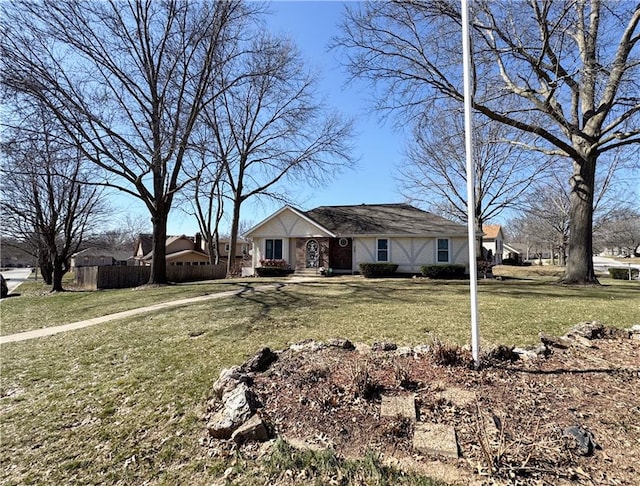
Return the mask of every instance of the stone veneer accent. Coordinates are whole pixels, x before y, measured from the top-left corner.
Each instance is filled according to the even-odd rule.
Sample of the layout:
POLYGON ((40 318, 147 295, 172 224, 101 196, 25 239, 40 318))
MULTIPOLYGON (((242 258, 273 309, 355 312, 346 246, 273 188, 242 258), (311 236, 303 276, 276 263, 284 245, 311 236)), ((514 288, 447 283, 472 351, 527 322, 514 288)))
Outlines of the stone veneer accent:
POLYGON ((304 270, 306 267, 306 245, 309 240, 317 240, 319 247, 319 267, 325 267, 328 265, 329 245, 329 238, 324 237, 322 238, 311 238, 297 238, 295 245, 295 256, 296 260, 292 266, 295 270, 304 270))

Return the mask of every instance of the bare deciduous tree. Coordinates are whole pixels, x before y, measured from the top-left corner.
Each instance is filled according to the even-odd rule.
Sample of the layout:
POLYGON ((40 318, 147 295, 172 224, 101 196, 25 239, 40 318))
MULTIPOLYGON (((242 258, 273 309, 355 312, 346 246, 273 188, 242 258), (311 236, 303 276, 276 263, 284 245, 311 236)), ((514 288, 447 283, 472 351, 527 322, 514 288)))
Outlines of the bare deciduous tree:
MULTIPOLYGON (((462 117, 454 112, 441 112, 429 122, 420 124, 415 130, 415 142, 408 147, 408 163, 399 168, 399 181, 407 198, 424 202, 445 216, 463 222, 467 222, 466 170, 464 142, 464 129, 462 117)), ((547 158, 537 159, 518 147, 505 141, 506 130, 500 125, 493 123, 480 123, 476 128, 474 140, 475 198, 476 227, 481 232, 483 223, 499 216, 506 210, 516 208, 537 178, 541 178, 546 168, 547 158)))
POLYGON ((95 246, 113 251, 130 251, 132 256, 134 250, 136 241, 140 234, 150 234, 150 222, 145 218, 127 213, 118 218, 110 221, 110 229, 100 232, 85 242, 87 246, 95 246))
POLYGON ((222 89, 222 94, 205 108, 205 123, 211 134, 210 153, 208 157, 209 170, 199 172, 202 178, 209 173, 209 191, 199 193, 208 197, 207 210, 210 219, 211 210, 221 211, 223 197, 229 200, 231 208, 231 220, 228 262, 228 274, 234 274, 236 245, 242 204, 251 197, 260 196, 286 201, 292 191, 285 184, 318 184, 334 177, 337 172, 353 161, 352 151, 348 143, 352 133, 351 123, 325 108, 317 99, 316 79, 307 72, 298 52, 288 40, 269 36, 263 36, 253 42, 246 55, 237 59, 236 70, 218 72, 217 82, 222 89), (247 73, 243 81, 235 84, 229 74, 238 71, 247 73))
POLYGON ((77 251, 84 240, 102 221, 107 209, 102 196, 102 189, 94 185, 88 185, 91 181, 91 172, 85 160, 74 145, 65 139, 64 134, 42 106, 29 113, 24 113, 19 127, 5 127, 2 148, 4 158, 2 168, 2 195, 3 233, 19 240, 30 253, 37 258, 43 278, 53 291, 63 291, 62 278, 69 269, 70 256, 77 251))
POLYGON ((183 165, 192 133, 202 111, 220 93, 216 88, 217 73, 236 55, 237 40, 251 10, 262 7, 235 0, 221 2, 168 0, 155 2, 142 0, 85 2, 66 0, 43 0, 38 2, 20 1, 2 4, 2 40, 0 44, 2 63, 2 82, 7 91, 38 100, 55 116, 86 157, 104 172, 102 182, 143 201, 150 214, 153 227, 153 260, 150 283, 166 283, 166 252, 167 220, 175 195, 185 184, 183 165))
MULTIPOLYGON (((592 228, 596 170, 599 157, 607 151, 622 149, 640 141, 640 56, 638 51, 640 6, 633 2, 607 2, 603 0, 568 2, 495 2, 491 0, 478 0, 473 3, 472 27, 473 37, 474 109, 487 118, 522 131, 532 137, 525 147, 552 156, 566 157, 572 164, 569 255, 563 282, 573 284, 597 283, 592 263, 592 228)), ((431 109, 443 98, 459 102, 463 100, 460 39, 461 11, 456 0, 429 0, 421 2, 394 1, 365 3, 349 8, 341 37, 336 40, 336 46, 345 48, 349 67, 353 75, 370 80, 378 90, 379 109, 398 111, 407 120, 431 115, 431 109)))
POLYGON ((210 151, 209 144, 214 138, 209 138, 213 132, 205 129, 206 134, 199 140, 194 151, 193 164, 192 168, 193 172, 192 183, 187 186, 181 196, 181 206, 186 213, 194 216, 198 222, 199 229, 205 242, 209 256, 210 263, 216 265, 220 264, 220 225, 225 214, 224 207, 226 198, 224 179, 226 172, 223 161, 218 159, 215 152, 210 151))
POLYGON ((617 249, 620 255, 635 256, 640 244, 640 210, 632 207, 626 208, 619 208, 611 212, 604 218, 595 234, 595 238, 601 249, 607 248, 612 251, 617 249))

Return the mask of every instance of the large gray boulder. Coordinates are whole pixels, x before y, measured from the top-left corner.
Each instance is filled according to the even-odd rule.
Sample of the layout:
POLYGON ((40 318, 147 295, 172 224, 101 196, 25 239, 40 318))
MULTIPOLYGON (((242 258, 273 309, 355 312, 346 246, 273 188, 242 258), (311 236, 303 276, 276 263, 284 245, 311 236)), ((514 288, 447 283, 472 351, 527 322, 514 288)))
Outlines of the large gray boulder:
POLYGON ((229 439, 235 431, 252 416, 256 408, 256 398, 249 388, 246 383, 239 383, 235 388, 225 393, 222 398, 222 405, 211 417, 207 426, 211 437, 222 439, 229 439))

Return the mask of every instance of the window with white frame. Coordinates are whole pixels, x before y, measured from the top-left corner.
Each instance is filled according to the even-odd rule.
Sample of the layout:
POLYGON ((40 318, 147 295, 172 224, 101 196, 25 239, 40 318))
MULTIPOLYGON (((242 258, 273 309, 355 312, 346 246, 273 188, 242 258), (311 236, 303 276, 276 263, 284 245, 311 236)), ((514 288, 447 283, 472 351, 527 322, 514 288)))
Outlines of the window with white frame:
POLYGON ((278 260, 283 258, 283 239, 265 239, 265 258, 269 260, 278 260))
POLYGON ((437 239, 437 263, 449 263, 449 250, 450 252, 449 243, 449 239, 437 239))
POLYGON ((227 243, 225 245, 225 252, 228 253, 229 253, 230 249, 230 245, 231 244, 227 243))
POLYGON ((388 239, 377 239, 377 262, 389 262, 389 244, 388 239))

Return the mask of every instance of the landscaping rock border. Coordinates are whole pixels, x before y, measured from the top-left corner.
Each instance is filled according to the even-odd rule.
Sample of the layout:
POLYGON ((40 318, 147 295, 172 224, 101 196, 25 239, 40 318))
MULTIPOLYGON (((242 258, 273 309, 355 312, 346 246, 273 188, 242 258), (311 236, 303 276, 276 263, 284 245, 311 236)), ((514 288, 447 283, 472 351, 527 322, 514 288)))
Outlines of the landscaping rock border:
MULTIPOLYGON (((278 434, 278 423, 270 424, 269 417, 260 412, 262 406, 258 398, 251 388, 257 377, 263 382, 267 379, 267 387, 263 389, 260 396, 265 399, 264 391, 269 389, 268 382, 272 365, 286 354, 288 360, 300 353, 318 353, 329 348, 335 348, 362 356, 362 360, 367 361, 370 355, 407 358, 423 356, 434 351, 434 346, 420 345, 413 348, 401 347, 385 341, 375 342, 370 346, 336 338, 323 342, 308 340, 292 344, 288 349, 274 352, 267 348, 262 349, 240 366, 223 369, 213 385, 206 418, 209 440, 227 441, 233 447, 242 447, 246 444, 270 441, 278 434)), ((412 393, 399 394, 392 391, 390 395, 385 392, 376 397, 375 402, 379 402, 377 416, 396 421, 401 425, 403 420, 411 422, 403 430, 408 431, 410 444, 415 454, 444 458, 459 458, 459 446, 457 442, 458 427, 420 420, 416 423, 416 412, 419 408, 412 393), (442 437, 443 443, 436 443, 432 436, 442 437)), ((485 354, 492 362, 543 359, 557 353, 567 353, 572 349, 596 348, 598 339, 640 339, 640 324, 628 329, 608 328, 596 321, 585 321, 577 324, 562 336, 557 337, 540 334, 540 345, 530 348, 519 348, 500 346, 485 354)), ((557 429, 566 440, 565 447, 583 456, 592 456, 599 447, 592 432, 580 425, 568 425, 557 429)), ((436 406, 468 408, 478 399, 473 392, 460 388, 458 395, 449 393, 454 389, 449 387, 439 392, 437 386, 433 385, 436 406)), ((300 379, 322 375, 322 364, 300 379)), ((509 438, 511 434, 496 422, 497 431, 509 438)), ((318 438, 318 442, 331 448, 331 438, 318 438)), ((282 437, 295 446, 298 439, 293 437, 282 437)), ((498 439, 489 433, 488 439, 494 442, 498 439)), ((286 392, 274 387, 273 394, 286 392)), ((357 426, 355 419, 349 426, 357 426)), ((485 433, 491 429, 485 426, 485 433)), ((497 416, 492 414, 494 423, 497 416)), ((338 393, 350 393, 346 390, 338 393)), ((331 406, 329 401, 325 406, 331 406)))

